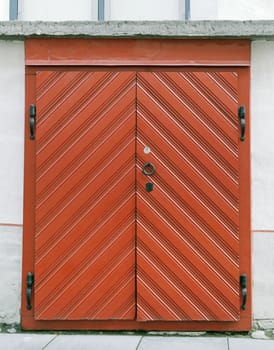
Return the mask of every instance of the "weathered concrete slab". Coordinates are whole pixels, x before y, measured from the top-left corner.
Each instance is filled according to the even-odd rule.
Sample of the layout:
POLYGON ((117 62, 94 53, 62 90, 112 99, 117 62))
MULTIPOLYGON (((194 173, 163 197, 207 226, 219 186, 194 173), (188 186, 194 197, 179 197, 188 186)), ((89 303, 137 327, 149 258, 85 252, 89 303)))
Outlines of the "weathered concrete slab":
POLYGON ((263 38, 274 38, 274 21, 269 20, 267 21, 137 21, 78 21, 56 22, 28 21, 10 21, 0 22, 0 38, 20 38, 40 36, 61 37, 121 37, 150 37, 165 38, 169 37, 180 38, 246 38, 254 39, 263 38))
POLYGON ((110 350, 135 350, 140 342, 141 336, 111 335, 59 335, 44 349, 49 350, 57 350, 64 349, 68 350, 83 349, 110 350))
POLYGON ((252 350, 273 350, 274 348, 274 340, 258 340, 252 339, 234 338, 230 338, 229 341, 229 350, 241 350, 245 349, 252 350))
POLYGON ((0 334, 0 349, 13 350, 20 350, 18 349, 27 350, 40 350, 45 349, 48 344, 54 339, 55 335, 53 334, 42 334, 0 334))
POLYGON ((228 343, 226 337, 220 338, 204 337, 199 337, 195 338, 191 337, 155 337, 144 337, 141 342, 137 350, 164 350, 168 349, 177 350, 228 350, 228 343))

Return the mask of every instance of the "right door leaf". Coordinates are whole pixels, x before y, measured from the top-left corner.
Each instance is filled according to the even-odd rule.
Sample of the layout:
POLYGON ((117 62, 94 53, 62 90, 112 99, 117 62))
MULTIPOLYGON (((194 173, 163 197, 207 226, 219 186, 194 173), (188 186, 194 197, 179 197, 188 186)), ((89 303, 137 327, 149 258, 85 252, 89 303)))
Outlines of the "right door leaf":
POLYGON ((157 320, 238 321, 240 316, 239 269, 239 220, 240 216, 239 199, 239 138, 237 110, 238 106, 238 74, 230 70, 218 71, 208 69, 204 71, 161 72, 138 72, 137 87, 137 321, 157 320), (146 177, 142 172, 142 165, 149 161, 155 165, 155 174, 146 177), (153 191, 146 191, 146 182, 153 182, 153 191), (143 152, 149 148, 150 152, 143 152))

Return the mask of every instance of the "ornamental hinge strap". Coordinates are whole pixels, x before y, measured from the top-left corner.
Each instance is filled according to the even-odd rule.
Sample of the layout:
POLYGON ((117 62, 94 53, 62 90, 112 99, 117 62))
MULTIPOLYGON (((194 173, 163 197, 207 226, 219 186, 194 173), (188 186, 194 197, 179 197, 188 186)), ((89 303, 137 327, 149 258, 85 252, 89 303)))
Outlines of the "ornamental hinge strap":
POLYGON ((35 140, 36 118, 36 106, 33 104, 31 104, 29 110, 29 120, 30 136, 30 140, 35 140))
POLYGON ((240 123, 241 132, 240 137, 240 141, 244 141, 245 139, 246 122, 246 110, 245 106, 240 106, 238 109, 238 115, 240 123))
POLYGON ((246 309, 247 293, 247 275, 245 274, 241 274, 240 276, 240 280, 241 296, 242 298, 241 309, 244 310, 246 309))
POLYGON ((34 274, 32 272, 28 272, 27 274, 26 281, 26 303, 27 301, 26 308, 29 310, 33 309, 32 308, 32 298, 34 282, 34 274))

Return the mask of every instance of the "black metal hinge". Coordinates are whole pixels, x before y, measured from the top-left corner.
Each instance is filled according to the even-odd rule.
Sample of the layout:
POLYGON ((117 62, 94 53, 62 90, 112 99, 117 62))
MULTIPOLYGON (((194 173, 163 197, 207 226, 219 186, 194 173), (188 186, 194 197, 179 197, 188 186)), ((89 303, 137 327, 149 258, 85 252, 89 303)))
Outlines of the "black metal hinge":
POLYGON ((241 309, 244 310, 246 309, 247 293, 247 275, 245 274, 241 274, 240 276, 240 280, 241 296, 242 298, 241 309))
POLYGON ((36 122, 36 106, 33 104, 31 104, 29 110, 29 118, 30 136, 30 140, 35 140, 35 136, 36 122))
POLYGON ((245 139, 246 120, 245 119, 246 115, 246 111, 245 106, 240 106, 238 109, 238 115, 240 123, 241 133, 240 137, 240 141, 244 141, 245 139))
POLYGON ((32 308, 32 304, 31 303, 32 299, 32 295, 34 283, 34 274, 32 272, 28 272, 27 274, 26 283, 26 300, 27 304, 26 308, 29 310, 33 309, 32 308))

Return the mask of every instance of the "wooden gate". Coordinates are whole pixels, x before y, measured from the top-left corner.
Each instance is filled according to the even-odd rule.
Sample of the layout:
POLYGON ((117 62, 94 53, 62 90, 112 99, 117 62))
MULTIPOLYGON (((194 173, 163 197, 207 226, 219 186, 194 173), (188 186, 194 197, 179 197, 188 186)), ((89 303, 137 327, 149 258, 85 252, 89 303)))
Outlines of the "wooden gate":
POLYGON ((22 299, 22 322, 24 328, 60 329, 248 329, 250 325, 250 290, 245 304, 245 281, 249 274, 249 231, 249 183, 249 160, 243 158, 245 154, 249 156, 248 125, 244 128, 242 115, 248 107, 248 92, 244 89, 248 79, 248 68, 210 67, 152 68, 119 69, 115 68, 49 68, 30 68, 27 76, 26 167, 24 225, 24 257, 22 299))

